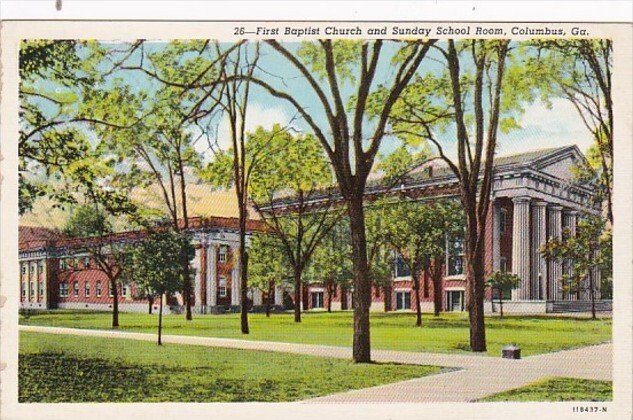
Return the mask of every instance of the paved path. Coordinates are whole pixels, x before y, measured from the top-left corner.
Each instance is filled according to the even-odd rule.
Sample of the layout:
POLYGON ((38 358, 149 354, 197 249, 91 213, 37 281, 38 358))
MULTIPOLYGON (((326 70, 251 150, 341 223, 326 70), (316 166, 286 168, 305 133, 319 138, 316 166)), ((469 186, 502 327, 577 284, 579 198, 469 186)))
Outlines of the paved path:
MULTIPOLYGON (((464 402, 473 401, 489 395, 523 386, 543 378, 556 376, 589 379, 612 380, 612 343, 597 345, 528 357, 520 360, 510 360, 486 356, 377 350, 372 350, 372 359, 377 362, 392 362, 441 366, 456 369, 449 372, 385 385, 321 397, 306 401, 311 403, 380 402, 464 402)), ((163 342, 168 343, 279 352, 351 359, 351 348, 319 345, 192 336, 163 335, 163 342)), ((57 334, 63 334, 156 341, 156 334, 115 331, 20 325, 19 330, 24 331, 57 334)))

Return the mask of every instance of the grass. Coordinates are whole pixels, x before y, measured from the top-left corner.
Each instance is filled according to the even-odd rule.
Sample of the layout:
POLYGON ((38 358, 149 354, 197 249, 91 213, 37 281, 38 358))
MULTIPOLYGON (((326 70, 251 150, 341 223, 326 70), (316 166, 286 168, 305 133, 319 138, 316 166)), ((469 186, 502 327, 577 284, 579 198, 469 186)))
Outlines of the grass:
POLYGON ((527 386, 486 397, 480 401, 484 402, 513 401, 612 401, 612 381, 607 381, 565 378, 552 378, 536 382, 527 386))
POLYGON ((433 366, 386 364, 355 364, 350 361, 309 356, 246 350, 241 350, 170 344, 158 347, 155 343, 125 339, 105 340, 101 338, 43 334, 22 332, 20 336, 19 377, 19 402, 238 402, 255 401, 276 402, 293 401, 425 376, 439 372, 441 368, 433 366))
MULTIPOLYGON (((251 314, 249 318, 251 334, 241 335, 238 314, 215 315, 194 315, 193 321, 186 321, 183 315, 169 315, 164 317, 164 334, 204 336, 342 346, 351 346, 353 326, 352 313, 347 311, 329 313, 323 312, 311 312, 302 314, 303 323, 295 324, 290 313, 274 314, 268 319, 262 314, 251 314)), ((518 344, 522 349, 522 355, 526 356, 600 343, 611 339, 611 319, 594 319, 575 317, 525 316, 506 316, 503 320, 496 317, 486 317, 486 332, 488 355, 499 356, 503 345, 518 344)), ((469 325, 467 315, 463 313, 444 314, 436 318, 430 314, 424 314, 422 328, 415 328, 415 313, 371 313, 371 332, 372 348, 421 352, 468 353, 469 325)), ((97 329, 110 329, 111 313, 67 311, 51 311, 20 318, 20 324, 97 329)), ((156 333, 157 315, 123 312, 120 316, 120 330, 127 331, 156 333)))

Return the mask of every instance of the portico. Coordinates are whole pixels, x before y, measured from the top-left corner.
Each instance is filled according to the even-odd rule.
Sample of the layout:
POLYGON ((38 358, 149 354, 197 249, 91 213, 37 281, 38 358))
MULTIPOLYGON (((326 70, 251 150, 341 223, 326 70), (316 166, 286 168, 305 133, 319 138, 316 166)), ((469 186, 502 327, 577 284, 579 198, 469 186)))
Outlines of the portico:
POLYGON ((572 183, 572 165, 584 158, 576 148, 570 148, 560 153, 544 157, 540 160, 530 161, 498 168, 493 186, 493 247, 493 269, 504 271, 499 261, 510 261, 506 268, 521 278, 520 286, 512 291, 512 302, 540 303, 544 312, 546 302, 562 300, 574 300, 583 297, 576 294, 565 293, 561 278, 566 267, 562 262, 544 258, 541 251, 547 240, 553 238, 558 239, 562 238, 564 229, 568 227, 570 236, 575 234, 578 218, 587 215, 600 215, 600 209, 593 204, 591 200, 593 193, 590 188, 572 183), (511 238, 505 238, 505 248, 501 224, 511 224, 511 238), (508 214, 512 215, 511 220, 500 220, 508 214), (508 239, 512 246, 508 247, 508 239))

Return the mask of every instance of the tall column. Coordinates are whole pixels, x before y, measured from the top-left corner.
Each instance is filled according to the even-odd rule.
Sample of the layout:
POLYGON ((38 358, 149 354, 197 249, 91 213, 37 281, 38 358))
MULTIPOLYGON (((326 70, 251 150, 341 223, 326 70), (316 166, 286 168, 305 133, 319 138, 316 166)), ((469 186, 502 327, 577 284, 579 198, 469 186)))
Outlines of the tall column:
MULTIPOLYGON (((551 259, 548 262, 548 287, 547 300, 558 300, 562 299, 562 290, 559 284, 562 274, 562 261, 551 259)), ((561 217, 562 207, 558 205, 549 207, 548 228, 548 239, 562 239, 562 222, 561 217)))
POLYGON ((253 305, 262 305, 262 301, 263 301, 262 297, 262 293, 260 289, 256 288, 254 288, 252 292, 253 300, 253 305))
POLYGON ((282 306, 283 304, 283 290, 281 286, 277 285, 275 285, 274 300, 274 304, 277 306, 282 306))
POLYGON ((512 291, 512 300, 526 300, 530 298, 530 236, 529 232, 530 220, 530 197, 516 197, 512 200, 514 204, 513 211, 512 266, 512 272, 520 277, 521 281, 519 287, 512 291))
POLYGON ((532 280, 531 297, 534 300, 541 300, 546 298, 547 272, 547 263, 541 252, 541 250, 546 243, 547 238, 546 223, 546 203, 541 201, 533 202, 532 213, 532 269, 531 276, 532 280))
POLYGON ((240 305, 240 271, 239 250, 238 246, 231 247, 232 257, 232 265, 233 263, 232 272, 232 280, 231 301, 231 305, 235 306, 240 305))
POLYGON ((217 306, 217 244, 211 244, 206 248, 207 256, 207 268, 206 272, 207 278, 207 307, 213 307, 217 306))
MULTIPOLYGON (((573 210, 567 210, 567 209, 563 211, 563 227, 569 230, 569 236, 572 237, 576 235, 577 215, 577 211, 573 210)), ((580 293, 574 292, 565 292, 567 300, 576 300, 579 294, 582 296, 585 292, 588 285, 588 279, 584 279, 580 285, 579 284, 581 290, 580 293)), ((567 260, 564 265, 565 265, 564 269, 567 275, 571 275, 572 269, 571 263, 572 264, 571 260, 567 260)))
POLYGON ((493 203, 493 221, 492 225, 493 233, 492 245, 493 265, 493 271, 500 271, 500 221, 501 213, 499 205, 496 200, 493 203))
POLYGON ((195 271, 194 284, 194 300, 195 298, 194 307, 194 311, 201 311, 201 277, 202 273, 201 267, 202 253, 204 249, 202 245, 198 245, 195 250, 195 257, 193 266, 195 271))

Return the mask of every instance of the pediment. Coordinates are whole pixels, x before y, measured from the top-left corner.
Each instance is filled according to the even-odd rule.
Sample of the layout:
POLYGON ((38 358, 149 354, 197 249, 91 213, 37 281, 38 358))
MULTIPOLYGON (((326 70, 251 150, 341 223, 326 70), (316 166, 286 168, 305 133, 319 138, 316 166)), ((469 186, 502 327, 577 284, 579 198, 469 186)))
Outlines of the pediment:
POLYGON ((542 158, 535 162, 533 168, 560 179, 569 180, 574 180, 574 169, 577 165, 585 162, 585 158, 577 147, 574 146, 542 158))

